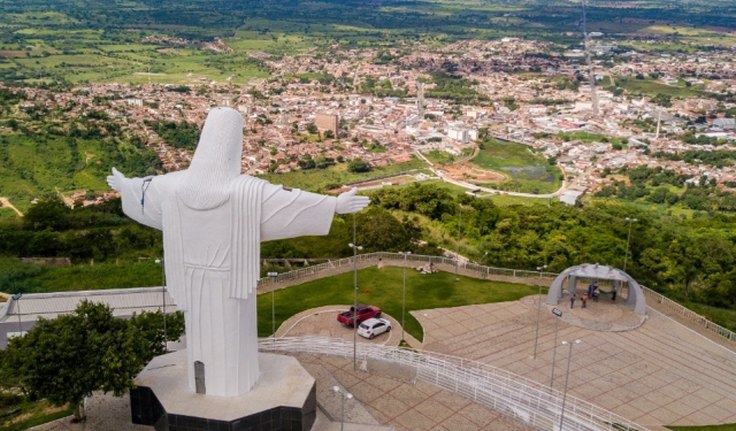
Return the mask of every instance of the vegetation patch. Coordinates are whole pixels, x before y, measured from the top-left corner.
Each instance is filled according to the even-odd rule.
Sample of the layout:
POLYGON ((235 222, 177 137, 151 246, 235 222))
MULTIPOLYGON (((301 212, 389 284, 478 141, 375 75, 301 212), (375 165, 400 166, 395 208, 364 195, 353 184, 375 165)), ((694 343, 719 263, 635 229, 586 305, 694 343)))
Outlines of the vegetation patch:
MULTIPOLYGON (((423 340, 423 332, 420 324, 409 311, 518 300, 522 297, 537 293, 537 287, 532 286, 476 279, 445 272, 439 272, 425 275, 414 269, 406 269, 406 331, 419 340, 423 340)), ((353 272, 348 272, 336 276, 324 278, 284 289, 275 292, 276 328, 288 318, 304 310, 325 305, 353 303, 353 272)), ((397 319, 401 320, 403 277, 403 269, 396 267, 385 267, 381 268, 368 268, 358 271, 358 299, 359 303, 376 305, 386 313, 397 319)), ((271 325, 271 302, 270 293, 258 295, 258 320, 259 336, 269 336, 271 325)))
POLYGON ((512 191, 535 193, 548 193, 557 190, 561 183, 561 172, 542 155, 533 153, 527 145, 495 139, 488 139, 480 144, 480 152, 470 161, 483 168, 499 171, 509 176, 510 180, 499 185, 493 185, 494 188, 512 191))
MULTIPOLYGON (((16 411, 0 419, 0 431, 23 431, 35 426, 68 416, 72 414, 73 408, 67 405, 61 407, 52 405, 47 401, 30 401, 20 397, 17 401, 0 407, 0 413, 16 411)), ((0 397, 8 396, 0 394, 0 397)))
POLYGON ((424 168, 427 166, 425 162, 413 156, 411 161, 403 163, 392 164, 385 167, 376 167, 367 172, 351 172, 348 168, 347 164, 339 164, 323 169, 295 170, 290 172, 274 174, 266 174, 261 177, 275 184, 282 184, 286 186, 319 192, 324 192, 341 187, 345 183, 391 175, 407 171, 424 168))

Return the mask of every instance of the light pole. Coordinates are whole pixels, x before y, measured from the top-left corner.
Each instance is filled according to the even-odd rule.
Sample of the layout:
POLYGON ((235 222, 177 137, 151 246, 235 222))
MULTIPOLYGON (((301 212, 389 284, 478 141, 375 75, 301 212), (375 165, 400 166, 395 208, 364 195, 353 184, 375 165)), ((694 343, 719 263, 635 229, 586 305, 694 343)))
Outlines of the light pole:
POLYGON ((161 265, 162 277, 162 311, 163 317, 164 351, 167 351, 167 338, 168 340, 167 331, 166 304, 166 288, 165 269, 164 258, 159 259, 155 259, 155 263, 161 265))
POLYGON ((352 394, 343 390, 341 390, 339 386, 336 385, 332 387, 334 393, 341 395, 341 425, 340 430, 342 431, 344 430, 345 414, 345 400, 347 399, 349 400, 353 398, 352 394))
POLYGON ((562 405, 560 413, 560 418, 559 431, 563 431, 564 411, 565 407, 569 376, 572 351, 573 344, 580 344, 581 340, 577 339, 571 342, 566 341, 562 341, 562 345, 569 345, 569 350, 567 366, 563 395, 562 405))
POLYGON ((404 341, 405 312, 406 292, 406 273, 407 259, 409 254, 410 256, 411 250, 406 252, 399 252, 399 254, 404 256, 404 263, 402 271, 403 280, 402 297, 402 319, 401 324, 402 330, 401 341, 404 341))
POLYGON ((12 298, 15 302, 17 308, 18 322, 18 328, 19 336, 22 336, 22 330, 21 315, 20 304, 20 300, 23 294, 21 293, 17 293, 12 295, 12 298))
POLYGON ((357 368, 357 357, 356 359, 357 351, 357 326, 358 328, 357 319, 358 303, 357 296, 358 292, 357 275, 357 254, 358 250, 362 250, 364 248, 353 243, 349 243, 348 246, 353 249, 353 268, 354 294, 353 321, 353 362, 354 370, 358 369, 357 368))
POLYGON ((555 307, 551 312, 558 318, 555 321, 555 335, 554 335, 552 368, 551 377, 550 388, 553 388, 555 368, 556 361, 557 341, 558 331, 559 325, 559 321, 562 315, 563 314, 561 310, 555 307))
POLYGON ((629 251, 630 243, 631 236, 632 224, 638 222, 638 219, 634 218, 626 217, 625 220, 628 224, 628 228, 627 243, 625 253, 625 258, 623 267, 623 271, 626 272, 627 263, 629 251))
POLYGON ((455 273, 457 277, 459 270, 460 247, 460 243, 462 239, 463 232, 462 225, 462 215, 463 205, 458 203, 458 233, 459 233, 456 247, 455 268, 455 273))
POLYGON ((547 267, 547 265, 537 267, 537 271, 539 271, 538 301, 537 313, 537 317, 535 335, 535 340, 533 358, 536 359, 538 340, 539 327, 540 323, 541 304, 542 298, 541 300, 542 280, 543 272, 547 267))
POLYGON ((278 272, 268 272, 267 275, 271 281, 271 296, 272 308, 271 312, 272 318, 272 340, 275 339, 275 288, 274 284, 276 279, 274 278, 278 276, 278 272))

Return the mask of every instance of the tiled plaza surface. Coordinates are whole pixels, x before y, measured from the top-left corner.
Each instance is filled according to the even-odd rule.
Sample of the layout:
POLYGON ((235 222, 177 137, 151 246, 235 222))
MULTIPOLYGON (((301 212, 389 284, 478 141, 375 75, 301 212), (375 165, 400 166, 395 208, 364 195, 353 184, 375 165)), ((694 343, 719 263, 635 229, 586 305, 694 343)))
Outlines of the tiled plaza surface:
MULTIPOLYGON (((531 431, 528 427, 494 411, 474 403, 460 396, 423 382, 413 383, 397 379, 373 375, 359 369, 353 370, 352 360, 327 356, 298 355, 299 362, 317 379, 317 399, 322 409, 312 431, 339 431, 342 414, 342 400, 331 388, 338 385, 342 390, 352 393, 355 399, 345 401, 345 431, 426 431, 430 430, 451 431, 531 431)), ((115 430, 150 431, 154 428, 130 423, 130 405, 127 397, 114 397, 110 395, 97 394, 88 401, 88 422, 81 424, 72 424, 69 417, 32 429, 35 431, 108 431, 115 430)))
MULTIPOLYGON (((537 357, 533 358, 538 303, 535 295, 518 301, 413 312, 426 331, 423 348, 490 364, 549 385, 552 375, 552 357, 557 327, 557 347, 554 387, 561 390, 564 384, 569 349, 560 341, 580 339, 581 343, 574 346, 570 364, 569 393, 653 429, 662 429, 662 425, 706 425, 736 422, 736 354, 650 308, 644 323, 624 304, 606 299, 588 303, 587 308, 581 310, 579 301, 572 311, 564 301, 558 307, 564 314, 558 321, 551 313, 552 307, 541 304, 537 357)), ((345 402, 346 431, 429 430, 527 430, 526 426, 454 394, 422 382, 413 383, 354 370, 351 360, 327 356, 299 355, 300 361, 318 382, 318 400, 326 414, 319 414, 314 431, 339 430, 340 398, 330 389, 336 385, 354 394, 356 399, 345 402)), ((96 396, 91 402, 90 421, 85 425, 70 425, 68 419, 36 429, 45 431, 130 429, 143 431, 153 428, 130 425, 128 400, 96 396)), ((277 336, 325 336, 352 340, 352 331, 335 322, 335 315, 343 306, 330 306, 303 312, 289 320, 277 330, 277 336)), ((399 325, 393 318, 394 330, 369 341, 358 337, 358 341, 390 345, 398 344, 399 325)))
POLYGON ((570 394, 612 411, 644 426, 655 428, 662 425, 707 425, 736 422, 736 353, 704 337, 650 308, 648 312, 649 318, 639 326, 628 308, 620 302, 613 303, 608 299, 588 303, 585 309, 580 308, 579 300, 571 311, 568 302, 561 302, 558 308, 563 311, 563 318, 556 322, 550 308, 542 302, 537 354, 533 359, 537 313, 537 295, 518 301, 412 312, 425 329, 424 349, 467 358, 508 370, 545 384, 551 384, 553 349, 557 347, 554 388, 563 390, 569 349, 559 344, 563 340, 582 340, 572 350, 568 389, 570 394), (600 330, 600 325, 585 325, 597 321, 622 322, 604 327, 632 326, 636 328, 622 331, 600 330), (554 342, 556 323, 558 327, 557 346, 554 342))
MULTIPOLYGON (((376 422, 399 431, 418 431, 433 430, 448 431, 473 430, 504 431, 521 431, 533 429, 525 425, 455 394, 441 389, 433 385, 419 381, 414 384, 401 380, 367 373, 360 370, 354 371, 352 360, 328 356, 299 355, 300 362, 318 379, 318 384, 327 390, 335 384, 352 393, 357 401, 346 401, 346 422, 366 423, 371 420, 366 414, 370 415, 376 422)), ((319 402, 334 419, 339 420, 339 399, 333 394, 327 393, 319 402)))

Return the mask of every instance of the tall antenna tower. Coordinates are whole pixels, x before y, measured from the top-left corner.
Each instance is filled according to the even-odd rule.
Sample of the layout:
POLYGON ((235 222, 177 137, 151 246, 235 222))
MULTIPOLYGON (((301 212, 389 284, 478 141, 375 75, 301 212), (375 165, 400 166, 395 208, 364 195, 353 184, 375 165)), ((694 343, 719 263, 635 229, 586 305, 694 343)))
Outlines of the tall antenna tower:
POLYGON ((587 30, 586 7, 586 0, 582 0, 582 22, 584 42, 584 47, 586 54, 587 63, 589 74, 589 80, 591 92, 592 114, 594 117, 598 117, 598 99, 596 89, 596 80, 591 57, 589 36, 587 30))
POLYGON ((353 79, 352 84, 354 94, 355 93, 359 93, 358 82, 358 67, 355 68, 353 75, 353 79))
POLYGON ((424 83, 418 80, 417 85, 417 111, 420 118, 420 119, 423 118, 424 114, 424 83))

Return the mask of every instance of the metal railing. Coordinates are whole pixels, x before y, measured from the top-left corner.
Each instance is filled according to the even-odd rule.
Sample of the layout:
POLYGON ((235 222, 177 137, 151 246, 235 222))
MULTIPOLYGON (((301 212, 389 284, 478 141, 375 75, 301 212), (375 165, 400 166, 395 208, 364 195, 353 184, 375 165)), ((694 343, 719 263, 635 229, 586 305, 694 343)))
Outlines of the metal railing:
MULTIPOLYGON (((504 276, 516 278, 539 278, 540 273, 536 271, 512 269, 486 266, 471 262, 442 256, 420 255, 413 254, 405 256, 398 253, 382 252, 376 252, 357 255, 356 262, 359 266, 373 265, 383 260, 392 262, 392 264, 401 266, 405 260, 414 267, 418 264, 425 265, 431 264, 447 271, 448 267, 479 278, 488 278, 492 276, 504 276)), ((260 280, 260 286, 264 287, 289 281, 315 277, 324 271, 337 272, 344 272, 352 270, 352 257, 333 260, 319 264, 282 273, 272 278, 264 278, 260 280)), ((557 273, 543 272, 542 277, 555 277, 557 273)))
POLYGON ((668 310, 676 314, 686 320, 696 324, 714 333, 731 341, 736 341, 736 333, 709 320, 703 316, 693 311, 657 292, 647 287, 642 286, 647 300, 656 302, 668 310))
MULTIPOLYGON (((563 393, 534 381, 501 369, 477 362, 432 352, 418 351, 364 343, 358 343, 357 348, 357 357, 363 361, 373 360, 386 362, 409 368, 414 371, 416 378, 465 397, 477 403, 523 422, 537 430, 559 430, 563 401, 563 393)), ((646 431, 645 427, 581 399, 566 395, 561 428, 566 431, 631 430, 646 431)), ((353 344, 337 339, 318 337, 295 337, 291 338, 265 338, 260 340, 260 350, 296 354, 330 355, 351 358, 353 354, 353 344)))
MULTIPOLYGON (((363 267, 375 264, 380 261, 386 261, 397 266, 403 266, 405 259, 411 266, 432 264, 445 271, 455 271, 464 275, 485 279, 491 279, 499 277, 526 278, 525 283, 537 283, 541 274, 537 271, 503 268, 486 266, 463 260, 441 256, 419 255, 412 254, 406 256, 398 253, 382 252, 362 254, 357 256, 357 265, 363 267)), ((647 299, 655 301, 686 320, 699 325, 708 330, 730 341, 736 342, 736 333, 709 320, 703 316, 643 285, 641 286, 647 299)), ((352 270, 352 258, 345 258, 283 273, 271 279, 264 278, 260 280, 260 286, 267 287, 280 283, 325 276, 322 272, 329 271, 339 273, 352 270)), ((554 278, 559 274, 552 272, 542 272, 541 276, 545 279, 554 278)))

